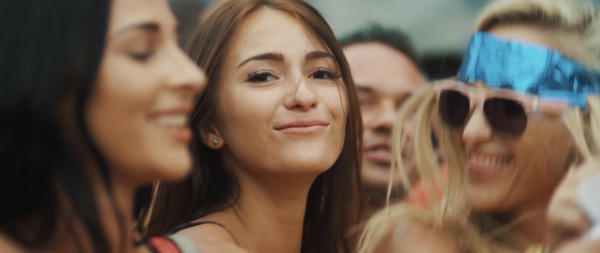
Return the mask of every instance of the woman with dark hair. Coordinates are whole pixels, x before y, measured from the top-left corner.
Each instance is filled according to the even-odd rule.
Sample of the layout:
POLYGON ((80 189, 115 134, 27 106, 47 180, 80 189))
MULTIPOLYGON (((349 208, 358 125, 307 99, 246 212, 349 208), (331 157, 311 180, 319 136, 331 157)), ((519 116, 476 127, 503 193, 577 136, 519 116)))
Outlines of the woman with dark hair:
POLYGON ((195 135, 192 144, 192 150, 195 161, 192 176, 184 181, 176 183, 161 182, 158 186, 148 229, 148 235, 160 235, 170 231, 185 235, 197 241, 222 241, 252 252, 349 252, 351 248, 346 232, 358 219, 359 173, 362 126, 355 90, 346 59, 332 31, 320 14, 308 4, 299 0, 240 0, 224 2, 206 21, 191 42, 189 51, 200 67, 207 70, 208 82, 206 91, 196 105, 191 123, 195 135))
POLYGON ((138 186, 157 180, 177 180, 188 174, 192 161, 188 148, 191 132, 186 122, 195 98, 205 85, 205 77, 178 46, 175 20, 165 0, 115 0, 111 1, 73 0, 49 1, 14 0, 3 2, 0 12, 0 56, 0 181, 0 252, 130 252, 148 250, 137 246, 132 227, 132 204, 134 192, 138 186))

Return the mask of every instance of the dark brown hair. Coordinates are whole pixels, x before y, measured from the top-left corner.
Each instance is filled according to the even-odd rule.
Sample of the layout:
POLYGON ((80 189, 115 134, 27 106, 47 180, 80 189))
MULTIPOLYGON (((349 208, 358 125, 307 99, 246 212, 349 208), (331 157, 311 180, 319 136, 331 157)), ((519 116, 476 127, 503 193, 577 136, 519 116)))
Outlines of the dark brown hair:
MULTIPOLYGON (((115 215, 120 219, 114 203, 109 172, 104 155, 98 148, 87 124, 88 100, 95 86, 104 51, 112 1, 80 0, 67 0, 58 2, 23 0, 3 3, 0 9, 0 24, 0 33, 4 35, 0 45, 0 162, 0 234, 27 252, 39 251, 64 242, 57 240, 57 234, 66 231, 63 238, 74 241, 77 252, 84 252, 84 245, 89 245, 93 252, 112 252, 97 197, 102 191, 106 191, 115 215), (103 187, 100 192, 93 186, 97 182, 103 187), (91 155, 89 161, 82 157, 83 153, 91 155)), ((119 246, 126 246, 122 239, 119 246)))
POLYGON ((147 235, 161 235, 180 224, 193 221, 228 207, 234 204, 239 190, 237 180, 223 165, 218 152, 204 145, 201 140, 200 129, 210 130, 211 124, 218 122, 217 94, 219 78, 231 39, 236 29, 248 15, 261 8, 269 8, 290 14, 300 22, 322 43, 330 50, 338 65, 348 98, 348 111, 344 144, 341 154, 333 166, 328 170, 317 177, 310 189, 305 215, 302 243, 302 252, 317 252, 327 253, 350 252, 353 247, 346 236, 348 229, 357 222, 360 196, 359 185, 361 157, 362 123, 354 85, 346 58, 331 29, 316 9, 301 0, 237 0, 229 1, 218 8, 200 28, 190 43, 188 52, 201 68, 205 69, 208 77, 208 82, 206 90, 197 103, 191 121, 191 128, 195 130, 195 136, 191 146, 195 162, 191 176, 182 182, 174 183, 161 183, 158 189, 148 228, 147 235))

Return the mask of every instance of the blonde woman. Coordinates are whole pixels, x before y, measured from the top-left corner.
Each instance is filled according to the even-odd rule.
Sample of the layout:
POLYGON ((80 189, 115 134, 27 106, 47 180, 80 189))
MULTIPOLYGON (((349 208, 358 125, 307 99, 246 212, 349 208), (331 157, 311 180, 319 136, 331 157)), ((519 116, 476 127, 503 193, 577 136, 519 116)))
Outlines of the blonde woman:
MULTIPOLYGON (((427 211, 406 205, 393 206, 374 216, 367 226, 361 240, 360 252, 374 252, 378 250, 393 252, 510 252, 540 251, 546 242, 547 222, 545 213, 553 193, 568 170, 572 166, 597 154, 600 141, 600 104, 598 100, 600 56, 600 23, 598 14, 591 5, 585 5, 580 2, 563 0, 495 1, 483 11, 476 25, 476 30, 457 79, 443 81, 423 89, 421 99, 410 101, 400 114, 396 126, 401 126, 409 117, 414 117, 417 125, 414 147, 419 173, 426 185, 434 186, 441 181, 436 157, 429 141, 432 128, 439 134, 443 158, 448 168, 448 176, 440 195, 435 189, 429 189, 431 208, 427 211), (438 232, 432 233, 432 226, 438 232)), ((402 157, 396 154, 402 145, 400 129, 396 129, 393 151, 396 158, 395 165, 400 173, 404 174, 402 157)))

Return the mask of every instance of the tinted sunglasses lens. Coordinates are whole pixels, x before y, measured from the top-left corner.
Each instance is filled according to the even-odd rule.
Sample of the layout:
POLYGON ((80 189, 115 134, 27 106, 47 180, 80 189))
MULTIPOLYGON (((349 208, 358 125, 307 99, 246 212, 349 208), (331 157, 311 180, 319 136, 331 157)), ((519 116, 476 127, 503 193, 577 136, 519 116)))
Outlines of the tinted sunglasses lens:
POLYGON ((448 125, 457 127, 464 125, 467 119, 470 112, 470 102, 468 98, 463 94, 459 92, 453 91, 444 91, 440 94, 439 105, 439 112, 442 119, 448 125))
POLYGON ((527 116, 522 105, 513 100, 498 98, 486 100, 484 107, 484 112, 491 127, 498 132, 511 135, 521 135, 525 130, 527 122, 527 116))

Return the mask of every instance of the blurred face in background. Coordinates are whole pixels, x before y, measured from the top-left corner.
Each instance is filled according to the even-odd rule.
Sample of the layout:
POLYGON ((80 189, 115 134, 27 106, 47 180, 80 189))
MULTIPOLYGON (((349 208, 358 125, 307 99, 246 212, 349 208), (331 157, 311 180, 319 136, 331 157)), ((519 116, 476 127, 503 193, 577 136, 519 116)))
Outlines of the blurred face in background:
MULTIPOLYGON (((363 187, 367 190, 387 191, 391 162, 391 134, 399 108, 412 92, 426 82, 425 78, 419 71, 416 65, 406 56, 394 48, 381 43, 371 42, 348 45, 343 49, 348 60, 357 90, 364 126, 362 177, 363 187)), ((394 178, 395 188, 401 184, 399 178, 394 178)), ((408 125, 407 131, 411 129, 408 125)))
POLYGON ((98 79, 89 99, 86 118, 91 134, 108 164, 112 175, 123 177, 139 183, 159 179, 178 179, 186 175, 191 167, 191 157, 187 146, 192 134, 187 124, 195 97, 205 88, 205 77, 203 73, 178 46, 177 22, 171 12, 166 0, 113 0, 105 52, 99 70, 98 79))

